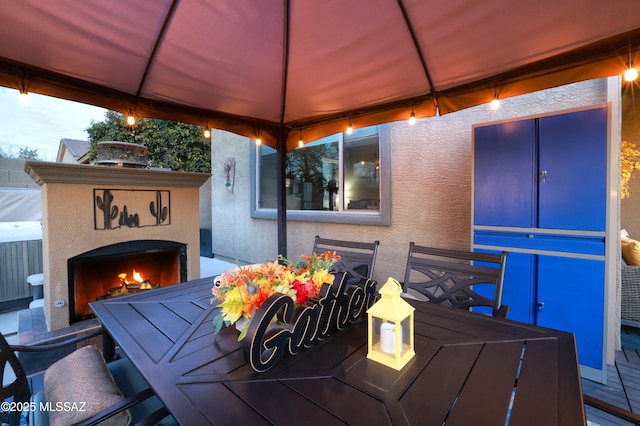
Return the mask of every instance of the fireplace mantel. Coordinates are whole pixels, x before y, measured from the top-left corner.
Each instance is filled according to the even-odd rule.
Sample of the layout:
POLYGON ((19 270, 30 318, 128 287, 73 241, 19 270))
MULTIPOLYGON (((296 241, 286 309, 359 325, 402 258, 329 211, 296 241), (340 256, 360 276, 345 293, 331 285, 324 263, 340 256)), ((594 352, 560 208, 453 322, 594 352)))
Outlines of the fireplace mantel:
POLYGON ((145 169, 103 166, 34 161, 26 161, 25 166, 25 171, 40 187, 45 183, 92 184, 103 185, 107 183, 111 185, 128 185, 156 187, 160 186, 183 187, 200 187, 211 175, 207 173, 179 172, 164 170, 145 169))

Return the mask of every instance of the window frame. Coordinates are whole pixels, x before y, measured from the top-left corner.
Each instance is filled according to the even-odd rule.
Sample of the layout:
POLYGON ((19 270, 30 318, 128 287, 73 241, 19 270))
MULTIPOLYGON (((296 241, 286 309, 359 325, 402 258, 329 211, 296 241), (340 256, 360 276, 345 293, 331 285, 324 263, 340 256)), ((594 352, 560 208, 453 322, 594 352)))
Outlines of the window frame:
MULTIPOLYGON (((286 214, 287 220, 296 221, 354 224, 364 225, 391 226, 391 149, 390 126, 387 122, 378 126, 380 169, 380 211, 354 210, 331 211, 317 210, 287 210, 286 214)), ((251 179, 250 191, 251 217, 255 219, 277 219, 277 208, 258 208, 259 196, 258 149, 253 141, 250 148, 250 157, 251 179)), ((339 173, 343 174, 343 159, 342 150, 339 151, 340 163, 339 173)))

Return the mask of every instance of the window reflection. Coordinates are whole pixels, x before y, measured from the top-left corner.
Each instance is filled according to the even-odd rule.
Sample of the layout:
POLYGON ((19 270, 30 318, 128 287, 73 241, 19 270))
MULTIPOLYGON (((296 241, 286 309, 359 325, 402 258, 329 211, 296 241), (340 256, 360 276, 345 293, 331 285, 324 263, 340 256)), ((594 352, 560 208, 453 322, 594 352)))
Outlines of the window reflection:
MULTIPOLYGON (((291 151, 287 154, 286 175, 286 201, 288 210, 316 210, 333 211, 356 210, 372 210, 379 211, 380 188, 379 141, 377 126, 355 130, 349 137, 341 133, 323 138, 291 151)), ((259 177, 259 208, 275 209, 277 201, 277 154, 275 150, 263 145, 258 148, 260 152, 259 177)))

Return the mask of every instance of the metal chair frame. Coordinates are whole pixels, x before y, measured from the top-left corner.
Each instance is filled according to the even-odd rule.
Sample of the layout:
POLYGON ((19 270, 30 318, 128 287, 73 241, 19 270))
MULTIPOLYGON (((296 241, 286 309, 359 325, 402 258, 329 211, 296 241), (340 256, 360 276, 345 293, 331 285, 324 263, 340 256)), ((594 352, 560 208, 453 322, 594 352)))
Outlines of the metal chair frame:
POLYGON ((417 245, 411 241, 408 254, 403 287, 405 292, 411 294, 410 290, 416 291, 430 302, 449 305, 456 308, 467 309, 482 306, 490 307, 493 316, 507 317, 509 307, 501 303, 507 252, 495 254, 436 248, 417 245), (478 286, 484 287, 488 285, 493 286, 493 297, 490 298, 475 291, 478 286))
MULTIPOLYGON (((0 376, 5 378, 5 369, 9 366, 13 371, 15 379, 9 383, 3 384, 0 390, 0 401, 11 401, 15 403, 22 403, 26 406, 30 401, 32 390, 29 385, 29 381, 24 368, 15 352, 32 352, 41 353, 67 347, 88 339, 102 335, 104 347, 103 354, 108 362, 113 354, 113 342, 102 328, 97 331, 73 337, 57 343, 34 345, 9 345, 5 338, 0 334, 0 376)), ((89 418, 79 424, 86 425, 92 425, 97 424, 114 415, 129 408, 138 403, 156 394, 149 388, 135 394, 89 418)), ((22 413, 16 411, 0 411, 0 423, 19 426, 22 413)), ((162 407, 143 420, 141 424, 155 424, 170 414, 166 408, 162 407)))
POLYGON ((325 251, 334 251, 342 258, 334 264, 334 268, 335 272, 343 272, 347 273, 348 282, 358 282, 362 279, 373 279, 373 275, 379 242, 377 240, 372 243, 350 241, 322 238, 316 235, 314 243, 313 252, 319 254, 325 251))

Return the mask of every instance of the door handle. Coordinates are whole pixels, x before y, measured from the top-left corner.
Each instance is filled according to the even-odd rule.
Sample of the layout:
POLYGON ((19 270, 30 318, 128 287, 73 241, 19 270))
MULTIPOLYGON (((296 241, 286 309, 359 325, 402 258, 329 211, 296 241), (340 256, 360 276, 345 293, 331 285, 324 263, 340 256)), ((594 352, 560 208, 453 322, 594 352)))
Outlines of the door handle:
POLYGON ((543 302, 538 302, 537 306, 537 310, 538 312, 542 312, 544 309, 545 303, 543 302))
POLYGON ((540 172, 540 179, 543 183, 546 182, 547 175, 547 171, 545 170, 540 172))

